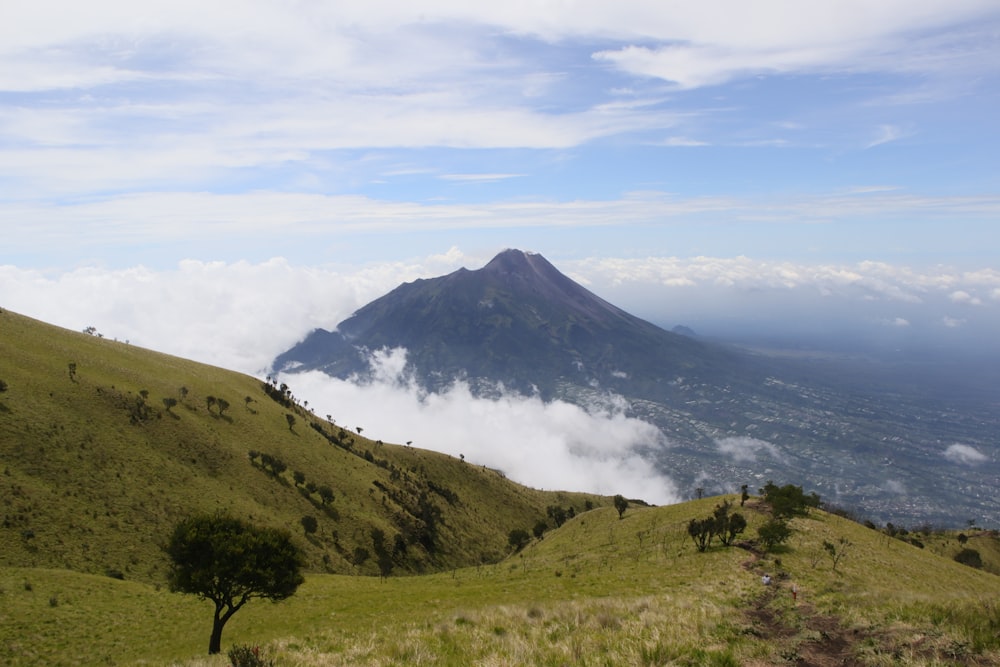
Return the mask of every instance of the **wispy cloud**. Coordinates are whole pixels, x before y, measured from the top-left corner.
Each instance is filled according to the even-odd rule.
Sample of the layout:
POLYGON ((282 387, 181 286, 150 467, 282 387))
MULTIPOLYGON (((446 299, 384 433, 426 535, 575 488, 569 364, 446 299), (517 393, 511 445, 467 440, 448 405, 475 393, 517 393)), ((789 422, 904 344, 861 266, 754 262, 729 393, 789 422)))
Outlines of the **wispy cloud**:
POLYGON ((975 465, 987 461, 988 457, 972 446, 957 443, 949 446, 944 452, 944 457, 952 462, 965 465, 975 465))
POLYGON ((776 461, 785 462, 786 458, 777 446, 770 442, 747 436, 732 436, 715 440, 717 450, 737 462, 754 462, 758 460, 758 456, 764 454, 776 461))
POLYGON ((446 180, 465 182, 491 182, 504 180, 525 176, 522 174, 487 173, 472 173, 468 174, 446 174, 439 177, 446 180))
POLYGON ((877 129, 875 138, 870 141, 865 147, 870 149, 877 146, 895 141, 907 135, 901 128, 893 125, 882 125, 877 129))

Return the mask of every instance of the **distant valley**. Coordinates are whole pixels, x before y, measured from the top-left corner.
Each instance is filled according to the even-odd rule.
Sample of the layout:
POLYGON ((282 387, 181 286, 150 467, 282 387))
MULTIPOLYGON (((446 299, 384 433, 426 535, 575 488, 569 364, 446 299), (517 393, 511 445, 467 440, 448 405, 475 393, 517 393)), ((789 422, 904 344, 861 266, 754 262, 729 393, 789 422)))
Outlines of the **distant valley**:
POLYGON ((771 479, 815 488, 826 501, 873 520, 940 525, 997 524, 1000 514, 992 491, 1000 485, 1000 469, 994 452, 1000 427, 995 398, 973 382, 964 385, 959 370, 910 360, 894 361, 841 353, 831 354, 731 346, 703 339, 690 330, 667 331, 626 313, 567 278, 541 256, 508 249, 480 270, 461 270, 443 277, 407 283, 364 307, 331 331, 318 330, 275 360, 275 368, 289 373, 316 369, 340 378, 368 373, 370 352, 386 348, 406 348, 409 369, 429 390, 442 389, 460 377, 485 396, 502 386, 584 406, 605 405, 610 395, 625 397, 630 415, 657 425, 664 438, 643 448, 644 458, 688 497, 732 491, 744 483, 754 488, 771 479))

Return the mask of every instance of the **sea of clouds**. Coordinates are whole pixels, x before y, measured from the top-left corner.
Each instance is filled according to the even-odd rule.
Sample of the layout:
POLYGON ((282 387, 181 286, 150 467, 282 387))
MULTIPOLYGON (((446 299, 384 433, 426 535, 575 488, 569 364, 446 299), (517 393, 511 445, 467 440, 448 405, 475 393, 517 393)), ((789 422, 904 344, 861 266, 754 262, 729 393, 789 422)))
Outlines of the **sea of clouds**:
MULTIPOLYGON (((182 261, 173 270, 80 268, 55 274, 0 265, 0 307, 77 331, 92 326, 103 336, 264 378, 273 359, 318 327, 331 329, 358 308, 405 282, 444 274, 464 266, 475 270, 491 258, 470 257, 456 250, 408 262, 387 262, 355 267, 295 266, 280 257, 262 263, 182 261)), ((588 408, 504 392, 494 399, 478 398, 460 381, 441 394, 424 393, 405 376, 405 350, 374 356, 375 376, 364 382, 337 380, 318 373, 291 374, 282 378, 319 416, 331 415, 345 428, 364 427, 366 436, 445 452, 504 471, 512 479, 535 487, 625 494, 658 504, 678 500, 677 488, 642 453, 669 444, 654 425, 627 416, 626 406, 614 397, 588 408)), ((995 330, 1000 301, 1000 276, 996 272, 916 271, 877 264, 831 267, 762 263, 745 259, 653 258, 642 260, 578 260, 558 267, 603 297, 665 327, 684 323, 719 334, 727 323, 751 327, 765 324, 789 334, 834 321, 841 330, 907 337, 920 329, 929 339, 960 335, 969 330, 995 330)), ((761 440, 720 440, 719 452, 742 461, 782 458, 780 452, 761 440)), ((958 444, 946 454, 951 463, 979 464, 982 453, 958 444)))

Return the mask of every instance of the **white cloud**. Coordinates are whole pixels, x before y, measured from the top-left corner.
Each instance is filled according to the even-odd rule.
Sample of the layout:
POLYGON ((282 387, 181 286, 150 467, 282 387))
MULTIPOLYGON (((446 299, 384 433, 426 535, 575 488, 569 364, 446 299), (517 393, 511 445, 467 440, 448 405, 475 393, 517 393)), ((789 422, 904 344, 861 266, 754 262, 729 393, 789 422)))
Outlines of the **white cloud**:
POLYGON ((786 460, 779 448, 772 443, 748 436, 733 436, 714 440, 718 451, 730 457, 737 462, 756 462, 759 455, 764 454, 777 461, 782 462, 786 460))
MULTIPOLYGON (((138 266, 120 269, 93 266, 46 272, 0 264, 0 306, 77 331, 92 325, 108 337, 248 373, 259 373, 278 355, 317 327, 330 329, 360 307, 407 281, 444 275, 461 267, 475 269, 485 265, 498 249, 472 255, 454 247, 441 254, 379 264, 298 266, 281 257, 255 263, 185 260, 164 271, 138 266)), ((956 289, 1000 289, 1000 273, 955 271, 943 266, 921 271, 906 267, 876 263, 848 265, 767 262, 745 258, 676 257, 610 258, 562 261, 549 257, 556 267, 618 306, 668 327, 723 317, 749 323, 762 317, 772 330, 789 331, 796 321, 836 322, 843 331, 863 331, 870 324, 884 330, 886 324, 909 334, 941 326, 995 332, 1000 317, 996 300, 985 302, 963 321, 945 315, 956 289)), ((211 235, 210 224, 201 235, 211 235)))
POLYGON ((875 138, 867 144, 866 148, 872 148, 877 146, 895 141, 905 136, 905 132, 901 128, 891 125, 882 125, 877 129, 875 138))
POLYGON ((949 299, 953 302, 971 305, 982 305, 981 299, 963 290, 956 290, 949 295, 949 299))
POLYGON ((561 401, 546 403, 537 398, 505 393, 495 400, 474 397, 466 384, 457 383, 443 393, 427 394, 406 380, 401 373, 405 353, 398 350, 372 356, 375 380, 360 382, 337 380, 318 372, 281 375, 297 397, 309 401, 310 408, 320 415, 329 414, 346 428, 363 427, 366 436, 400 444, 411 440, 414 446, 465 457, 466 462, 501 469, 510 479, 536 488, 583 491, 640 498, 659 504, 678 502, 679 496, 671 479, 656 473, 653 465, 638 452, 645 448, 663 445, 665 439, 654 425, 626 416, 611 402, 602 409, 587 410, 561 401))
POLYGON ((945 451, 943 455, 947 459, 952 462, 965 465, 974 465, 988 460, 988 457, 972 446, 960 444, 951 444, 945 451))

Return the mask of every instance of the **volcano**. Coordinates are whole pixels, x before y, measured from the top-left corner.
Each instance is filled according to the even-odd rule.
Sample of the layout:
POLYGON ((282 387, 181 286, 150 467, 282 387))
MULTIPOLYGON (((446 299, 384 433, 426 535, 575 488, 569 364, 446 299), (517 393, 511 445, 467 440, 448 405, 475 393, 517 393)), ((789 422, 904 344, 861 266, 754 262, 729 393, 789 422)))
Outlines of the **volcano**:
POLYGON ((460 269, 448 275, 403 284, 357 311, 333 330, 318 329, 274 361, 276 371, 318 370, 342 378, 368 373, 370 355, 377 350, 406 348, 408 372, 428 389, 436 389, 461 379, 482 390, 501 385, 509 389, 551 397, 559 385, 595 386, 658 399, 677 377, 696 375, 708 381, 732 381, 737 357, 720 347, 662 329, 605 301, 559 271, 541 255, 512 249, 503 251, 480 270, 460 269))

